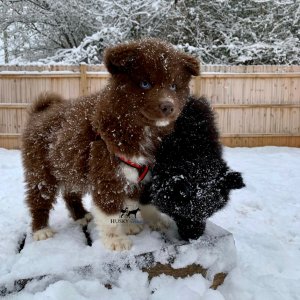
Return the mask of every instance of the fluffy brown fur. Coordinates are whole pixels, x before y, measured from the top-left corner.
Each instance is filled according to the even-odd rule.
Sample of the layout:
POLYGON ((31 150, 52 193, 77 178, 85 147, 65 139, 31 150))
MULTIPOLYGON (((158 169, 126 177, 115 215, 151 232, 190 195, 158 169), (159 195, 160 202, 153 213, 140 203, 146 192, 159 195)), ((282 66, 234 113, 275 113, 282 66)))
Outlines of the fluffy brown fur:
MULTIPOLYGON (((31 212, 33 233, 47 228, 49 212, 60 189, 74 220, 81 220, 88 214, 81 202, 82 195, 90 191, 95 207, 106 215, 119 214, 124 204, 125 199, 138 199, 139 191, 137 183, 127 178, 122 170, 123 164, 116 156, 123 156, 134 161, 138 158, 148 164, 153 163, 155 151, 161 138, 172 130, 174 122, 181 111, 189 94, 189 83, 191 76, 199 74, 199 65, 196 59, 174 49, 171 45, 155 39, 148 39, 110 47, 105 51, 104 60, 106 67, 112 75, 106 88, 99 93, 72 101, 65 101, 55 94, 45 94, 40 96, 30 109, 28 121, 23 137, 23 162, 27 187, 26 201, 31 212)), ((130 248, 119 241, 120 246, 107 243, 108 248, 120 250, 130 248)), ((53 235, 46 232, 41 235, 36 235, 35 239, 42 239, 53 235)), ((116 230, 107 237, 121 235, 116 230)))

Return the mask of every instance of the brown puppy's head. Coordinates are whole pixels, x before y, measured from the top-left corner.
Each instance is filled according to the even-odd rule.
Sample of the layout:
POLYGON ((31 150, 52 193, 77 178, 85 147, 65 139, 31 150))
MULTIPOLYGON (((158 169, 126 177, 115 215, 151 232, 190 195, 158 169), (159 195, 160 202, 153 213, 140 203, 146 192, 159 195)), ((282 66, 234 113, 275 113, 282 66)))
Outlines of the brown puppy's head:
POLYGON ((112 77, 111 82, 114 95, 115 109, 123 115, 129 112, 134 118, 136 124, 142 126, 166 126, 175 121, 182 109, 189 94, 189 82, 193 74, 195 76, 199 74, 199 62, 193 57, 178 51, 171 45, 156 39, 146 39, 108 48, 105 52, 104 57, 105 64, 112 77))

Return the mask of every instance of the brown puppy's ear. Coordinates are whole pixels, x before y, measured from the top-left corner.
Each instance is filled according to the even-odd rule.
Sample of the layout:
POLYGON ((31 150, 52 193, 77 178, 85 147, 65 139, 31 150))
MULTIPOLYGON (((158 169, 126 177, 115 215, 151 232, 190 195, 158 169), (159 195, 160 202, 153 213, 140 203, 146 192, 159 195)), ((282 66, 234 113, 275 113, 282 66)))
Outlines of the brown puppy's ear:
POLYGON ((111 74, 115 74, 122 73, 126 72, 134 62, 136 58, 136 49, 135 45, 131 44, 121 44, 123 45, 118 45, 113 47, 107 48, 104 53, 104 63, 107 69, 111 74))
POLYGON ((189 73, 194 76, 196 76, 200 75, 200 64, 198 60, 194 57, 190 55, 183 53, 181 53, 181 58, 183 62, 184 66, 189 73))

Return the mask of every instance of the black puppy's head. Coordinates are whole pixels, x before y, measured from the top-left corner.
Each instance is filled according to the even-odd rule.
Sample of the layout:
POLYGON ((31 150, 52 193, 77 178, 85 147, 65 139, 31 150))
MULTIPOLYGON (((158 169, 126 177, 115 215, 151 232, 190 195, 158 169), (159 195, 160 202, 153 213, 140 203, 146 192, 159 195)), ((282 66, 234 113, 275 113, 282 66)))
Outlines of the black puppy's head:
POLYGON ((223 208, 227 204, 231 190, 245 187, 241 173, 233 171, 230 171, 225 174, 220 174, 220 177, 216 180, 216 184, 211 185, 210 183, 202 185, 202 187, 194 186, 196 193, 192 201, 185 201, 183 210, 181 211, 185 213, 180 216, 171 211, 171 214, 178 227, 178 232, 182 239, 186 240, 191 239, 197 239, 204 233, 205 227, 206 219, 212 216, 216 212, 223 208))
MULTIPOLYGON (((181 189, 176 189, 177 193, 172 195, 174 196, 168 201, 173 203, 166 213, 170 215, 177 224, 178 232, 182 239, 186 240, 193 239, 197 239, 204 233, 206 220, 215 213, 223 208, 228 203, 231 190, 235 189, 239 189, 245 186, 241 173, 227 170, 227 166, 223 171, 224 172, 219 171, 220 173, 218 177, 213 179, 208 176, 208 177, 199 178, 202 184, 199 184, 188 182, 189 190, 188 197, 182 198, 184 197, 179 196, 183 194, 187 195, 186 190, 182 188, 188 186, 182 181, 180 185, 181 189), (175 204, 176 209, 173 208, 175 204)), ((166 211, 167 204, 159 203, 166 211)))

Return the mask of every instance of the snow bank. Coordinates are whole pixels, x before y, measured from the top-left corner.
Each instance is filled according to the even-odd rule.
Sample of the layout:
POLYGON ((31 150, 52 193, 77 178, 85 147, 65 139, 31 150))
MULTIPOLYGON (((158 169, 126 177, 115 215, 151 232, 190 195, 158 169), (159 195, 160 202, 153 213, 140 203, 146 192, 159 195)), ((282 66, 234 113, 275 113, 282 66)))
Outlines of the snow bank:
MULTIPOLYGON (((126 269, 126 264, 132 262, 128 253, 113 254, 103 248, 92 224, 90 230, 94 242, 91 248, 85 244, 84 235, 69 217, 63 203, 59 200, 51 216, 51 225, 58 231, 55 239, 34 243, 29 237, 24 248, 18 255, 18 242, 27 230, 29 222, 28 214, 23 202, 24 195, 23 178, 19 151, 0 150, 0 285, 11 280, 14 275, 40 275, 42 270, 55 271, 55 276, 49 276, 28 283, 24 290, 17 294, 8 296, 7 299, 129 299, 202 299, 219 300, 223 299, 288 300, 298 299, 300 292, 300 267, 298 263, 300 259, 300 204, 299 200, 300 188, 300 149, 272 147, 225 149, 225 157, 232 168, 243 172, 247 188, 232 192, 232 200, 226 208, 212 217, 211 221, 233 233, 237 251, 237 266, 229 272, 223 285, 216 291, 209 289, 210 282, 199 274, 183 279, 177 279, 164 275, 154 278, 148 283, 148 275, 142 272, 138 268, 126 269), (125 269, 121 271, 98 267, 108 258, 125 269), (82 268, 75 271, 69 266, 76 268, 92 262, 96 267, 92 270, 82 268), (116 282, 111 289, 107 289, 103 284, 110 281, 116 282)), ((198 253, 191 248, 180 247, 179 253, 171 265, 175 268, 200 260, 203 265, 224 269, 231 268, 230 262, 234 262, 230 243, 226 243, 227 248, 217 244, 198 253), (215 258, 223 255, 227 260, 215 258)), ((133 254, 163 247, 167 240, 159 232, 151 232, 147 229, 134 238, 133 254)), ((209 243, 205 236, 193 242, 195 247, 200 243, 209 243)), ((209 226, 206 235, 210 236, 214 234, 213 226, 209 226)), ((86 198, 85 203, 88 208, 91 199, 86 198)), ((158 255, 163 260, 163 252, 158 255)))

